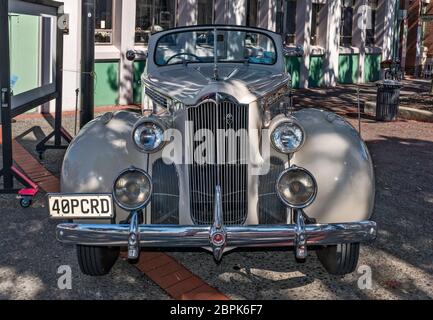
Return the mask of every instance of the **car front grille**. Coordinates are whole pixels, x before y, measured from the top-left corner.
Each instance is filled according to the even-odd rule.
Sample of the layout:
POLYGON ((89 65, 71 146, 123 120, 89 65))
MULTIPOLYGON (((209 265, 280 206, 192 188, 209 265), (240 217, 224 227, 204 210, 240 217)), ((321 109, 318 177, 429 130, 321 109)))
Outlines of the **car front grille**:
POLYGON ((162 106, 162 107, 167 108, 168 106, 167 98, 166 98, 162 95, 154 90, 151 89, 147 87, 145 89, 145 94, 151 99, 155 102, 162 106))
POLYGON ((244 141, 238 136, 236 140, 236 148, 232 142, 232 149, 228 151, 229 145, 228 138, 218 138, 218 130, 228 130, 232 129, 237 132, 242 129, 244 133, 248 134, 249 105, 242 105, 229 101, 216 102, 212 100, 208 100, 196 106, 188 108, 188 119, 192 124, 192 130, 190 156, 194 161, 189 165, 190 181, 190 200, 191 218, 196 225, 207 225, 212 224, 214 211, 214 195, 216 185, 221 186, 222 194, 223 223, 227 225, 242 225, 246 222, 248 207, 248 166, 247 162, 248 152, 248 140, 244 141), (216 139, 205 139, 195 142, 194 135, 201 129, 209 130, 216 139), (194 153, 204 144, 207 150, 200 154, 206 156, 206 163, 197 163, 194 153), (215 152, 211 154, 205 154, 214 147, 215 152), (226 154, 222 158, 221 154, 226 154))
POLYGON ((271 157, 270 162, 270 169, 268 173, 259 177, 259 186, 258 190, 259 196, 259 203, 258 207, 259 213, 259 224, 287 224, 288 220, 288 212, 287 208, 278 197, 276 190, 276 182, 281 174, 285 169, 285 162, 277 157, 271 157))
POLYGON ((175 165, 173 164, 165 164, 163 160, 159 159, 153 164, 152 169, 153 191, 151 201, 151 223, 155 224, 174 225, 179 224, 179 181, 175 165))

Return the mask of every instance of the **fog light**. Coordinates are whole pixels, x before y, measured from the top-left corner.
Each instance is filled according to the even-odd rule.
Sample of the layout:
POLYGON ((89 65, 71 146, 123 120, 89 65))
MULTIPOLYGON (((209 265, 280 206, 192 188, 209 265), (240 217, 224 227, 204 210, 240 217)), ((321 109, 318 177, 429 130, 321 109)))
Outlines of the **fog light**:
POLYGON ((312 174, 303 168, 292 167, 282 173, 277 182, 277 192, 283 203, 292 208, 302 209, 308 207, 315 200, 317 193, 317 184, 312 174))
POLYGON ((150 176, 142 170, 135 168, 130 168, 120 174, 114 183, 113 192, 113 196, 116 203, 122 208, 129 211, 139 210, 144 208, 149 201, 152 193, 152 185, 150 176))

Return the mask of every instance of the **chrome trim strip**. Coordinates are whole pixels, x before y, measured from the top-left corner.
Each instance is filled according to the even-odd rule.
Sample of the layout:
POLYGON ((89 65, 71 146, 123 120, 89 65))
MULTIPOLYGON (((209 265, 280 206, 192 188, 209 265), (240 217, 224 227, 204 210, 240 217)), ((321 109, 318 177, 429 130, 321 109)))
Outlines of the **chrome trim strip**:
POLYGON ((295 244, 296 248, 295 250, 296 258, 301 260, 306 258, 308 254, 307 249, 306 232, 304 216, 303 215, 303 211, 299 209, 297 209, 296 211, 295 209, 296 217, 296 240, 295 244))
MULTIPOLYGON (((332 245, 344 243, 361 243, 373 241, 377 235, 377 224, 372 221, 364 221, 349 223, 305 225, 304 232, 299 233, 297 225, 266 225, 244 226, 225 226, 226 238, 226 247, 286 247, 296 245, 299 234, 305 234, 305 245, 332 245)), ((189 248, 210 247, 211 226, 138 225, 140 247, 157 248, 189 248)), ((59 224, 56 231, 57 239, 63 243, 99 246, 127 246, 130 232, 130 225, 82 224, 70 224, 59 224)))
POLYGON ((216 261, 221 261, 226 245, 227 233, 223 223, 222 199, 221 188, 220 186, 216 186, 215 190, 214 217, 214 221, 213 225, 210 230, 210 242, 212 246, 213 254, 216 261))
POLYGON ((131 220, 129 229, 128 248, 128 259, 129 259, 133 260, 138 258, 139 257, 140 249, 140 235, 138 225, 139 227, 138 220, 138 212, 134 212, 132 217, 131 220))

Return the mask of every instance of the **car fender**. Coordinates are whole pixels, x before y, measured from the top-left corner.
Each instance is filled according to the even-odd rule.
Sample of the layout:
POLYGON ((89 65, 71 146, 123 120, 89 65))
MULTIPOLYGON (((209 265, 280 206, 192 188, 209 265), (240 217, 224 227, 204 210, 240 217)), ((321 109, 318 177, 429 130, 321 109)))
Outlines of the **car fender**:
POLYGON ((306 214, 320 223, 356 222, 370 219, 373 211, 375 192, 374 170, 372 160, 366 145, 355 128, 341 117, 331 112, 315 109, 304 109, 293 113, 306 131, 306 140, 303 148, 292 157, 292 164, 309 170, 314 176, 318 185, 318 193, 315 202, 305 210, 306 214))
MULTIPOLYGON (((119 173, 131 166, 142 169, 146 171, 147 167, 147 157, 135 147, 131 138, 133 125, 142 117, 138 114, 126 111, 121 111, 113 113, 108 113, 90 122, 82 129, 69 146, 66 152, 62 168, 61 179, 61 193, 112 193, 113 184, 119 173)), ((117 220, 125 219, 128 214, 118 207, 116 208, 117 220)))

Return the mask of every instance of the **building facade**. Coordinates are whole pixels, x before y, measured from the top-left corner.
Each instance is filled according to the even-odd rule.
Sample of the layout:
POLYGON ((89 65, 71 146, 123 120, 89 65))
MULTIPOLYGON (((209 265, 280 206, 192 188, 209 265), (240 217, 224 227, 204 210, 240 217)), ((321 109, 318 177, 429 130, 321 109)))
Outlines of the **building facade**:
POLYGON ((406 73, 414 75, 421 76, 427 68, 433 68, 433 1, 427 0, 402 0, 400 4, 400 8, 405 13, 401 20, 400 55, 402 58, 402 66, 406 73))
MULTIPOLYGON (((398 43, 397 23, 399 4, 397 0, 138 0, 96 0, 96 14, 95 51, 96 57, 95 74, 95 106, 140 103, 141 97, 140 76, 145 66, 145 61, 130 62, 125 57, 126 51, 130 49, 146 51, 150 33, 173 27, 201 24, 227 24, 259 27, 271 30, 281 34, 289 52, 301 52, 301 55, 291 55, 286 58, 288 71, 291 73, 294 87, 298 88, 319 87, 331 87, 341 83, 361 83, 378 80, 380 76, 380 61, 394 57, 398 43)), ((63 0, 65 4, 64 11, 70 15, 70 33, 65 36, 64 59, 64 109, 73 109, 75 105, 75 90, 80 86, 81 20, 81 0, 63 0)))

